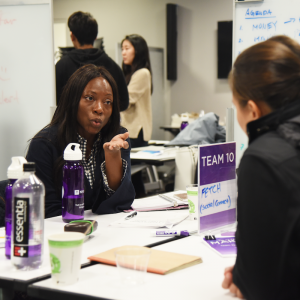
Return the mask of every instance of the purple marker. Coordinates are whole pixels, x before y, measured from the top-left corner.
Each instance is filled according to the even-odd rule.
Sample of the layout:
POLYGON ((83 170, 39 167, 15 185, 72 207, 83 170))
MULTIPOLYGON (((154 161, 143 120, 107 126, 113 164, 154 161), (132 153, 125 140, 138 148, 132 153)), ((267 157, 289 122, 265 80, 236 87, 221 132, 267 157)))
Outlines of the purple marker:
POLYGON ((161 230, 157 230, 153 231, 153 235, 156 236, 164 237, 169 236, 188 236, 190 235, 188 231, 186 230, 179 230, 177 229, 169 230, 159 229, 161 230))
POLYGON ((84 169, 82 165, 82 153, 77 143, 70 143, 66 148, 64 152, 64 160, 66 161, 63 167, 63 175, 62 198, 62 217, 63 221, 67 223, 74 220, 84 220, 84 169))
POLYGON ((11 243, 12 221, 12 189, 13 185, 16 181, 17 180, 22 177, 23 173, 23 163, 25 163, 28 161, 23 157, 12 157, 12 162, 7 171, 7 176, 9 180, 5 190, 5 204, 6 202, 5 211, 5 228, 6 232, 5 239, 5 255, 7 259, 11 259, 11 243))

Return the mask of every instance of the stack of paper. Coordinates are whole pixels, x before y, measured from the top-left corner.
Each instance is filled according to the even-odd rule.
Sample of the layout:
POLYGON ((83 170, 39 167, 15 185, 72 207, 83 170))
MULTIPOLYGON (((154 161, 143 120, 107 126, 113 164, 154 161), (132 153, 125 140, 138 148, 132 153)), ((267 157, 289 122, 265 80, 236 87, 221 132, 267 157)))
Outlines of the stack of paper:
POLYGON ((174 204, 158 196, 146 197, 148 198, 135 199, 133 203, 132 204, 132 209, 138 211, 147 211, 156 210, 175 209, 188 208, 188 204, 187 201, 183 201, 173 196, 180 193, 184 193, 184 191, 176 191, 178 192, 167 193, 163 195, 165 195, 176 201, 177 205, 178 206, 174 206, 174 204))
POLYGON ((163 213, 156 214, 152 212, 146 213, 148 212, 142 212, 129 219, 126 219, 127 215, 117 221, 110 224, 110 226, 125 227, 139 227, 158 228, 162 228, 164 227, 171 228, 185 220, 189 216, 188 212, 182 212, 174 214, 169 212, 167 215, 163 213))

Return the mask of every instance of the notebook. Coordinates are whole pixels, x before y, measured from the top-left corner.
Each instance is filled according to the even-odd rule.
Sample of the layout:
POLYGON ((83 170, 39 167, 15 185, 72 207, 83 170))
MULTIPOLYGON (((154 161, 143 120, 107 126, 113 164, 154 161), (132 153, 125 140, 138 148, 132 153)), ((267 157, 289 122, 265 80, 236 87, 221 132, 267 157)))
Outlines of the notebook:
MULTIPOLYGON (((156 273, 156 274, 165 275, 197 264, 202 263, 201 257, 197 256, 188 255, 151 249, 151 253, 147 269, 147 272, 156 273)), ((135 246, 121 246, 123 247, 114 248, 110 250, 88 257, 88 259, 102 263, 112 265, 116 265, 116 262, 114 253, 117 249, 129 247, 140 248, 145 248, 147 247, 135 246)))
POLYGON ((158 196, 158 195, 150 197, 138 199, 135 199, 131 206, 133 210, 140 211, 145 211, 158 210, 170 208, 178 209, 183 208, 188 208, 188 204, 187 201, 181 200, 173 196, 175 195, 185 193, 185 191, 177 191, 175 192, 163 194, 165 195, 176 201, 177 205, 179 205, 174 207, 174 204, 158 196))
POLYGON ((236 256, 237 252, 237 249, 235 241, 235 232, 226 232, 219 235, 215 235, 216 239, 214 240, 205 240, 205 238, 203 238, 204 243, 210 247, 213 251, 223 257, 231 257, 236 256))

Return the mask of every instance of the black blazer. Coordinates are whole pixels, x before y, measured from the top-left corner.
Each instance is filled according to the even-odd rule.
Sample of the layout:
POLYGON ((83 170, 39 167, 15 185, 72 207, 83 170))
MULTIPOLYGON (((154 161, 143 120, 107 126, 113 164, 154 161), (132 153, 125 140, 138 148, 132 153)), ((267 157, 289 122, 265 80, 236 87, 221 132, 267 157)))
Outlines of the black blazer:
MULTIPOLYGON (((47 218, 57 216, 62 214, 62 194, 55 189, 54 180, 54 165, 57 159, 62 155, 62 151, 60 151, 56 141, 57 128, 53 126, 42 130, 37 136, 31 140, 26 158, 28 162, 36 162, 36 176, 44 183, 46 191, 45 200, 45 217, 47 218)), ((94 187, 92 190, 87 178, 84 178, 85 190, 84 198, 85 206, 85 210, 90 209, 97 214, 108 214, 120 212, 130 208, 135 196, 135 191, 131 181, 130 148, 130 141, 128 138, 129 148, 121 150, 121 157, 127 161, 127 169, 126 174, 119 187, 112 196, 108 198, 104 190, 101 170, 100 167, 101 163, 99 154, 96 159, 95 180, 94 187)), ((123 133, 127 131, 126 129, 122 128, 119 133, 123 133)))

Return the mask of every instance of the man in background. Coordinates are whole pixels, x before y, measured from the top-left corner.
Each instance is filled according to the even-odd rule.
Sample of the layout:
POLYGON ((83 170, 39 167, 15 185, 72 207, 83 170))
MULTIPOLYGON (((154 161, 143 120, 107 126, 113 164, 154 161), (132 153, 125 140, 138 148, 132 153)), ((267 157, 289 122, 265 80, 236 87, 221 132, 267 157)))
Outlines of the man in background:
POLYGON ((70 30, 70 36, 75 49, 70 51, 59 60, 56 65, 56 95, 57 103, 58 105, 63 88, 72 74, 83 65, 92 64, 105 67, 110 73, 116 82, 118 87, 120 111, 123 111, 127 109, 129 103, 129 99, 127 87, 123 73, 120 67, 102 50, 94 48, 93 44, 98 34, 98 26, 97 21, 93 18, 91 14, 78 11, 71 15, 68 20, 68 26, 70 30))

